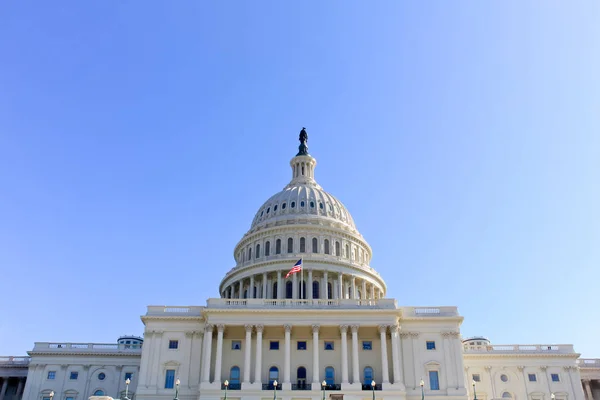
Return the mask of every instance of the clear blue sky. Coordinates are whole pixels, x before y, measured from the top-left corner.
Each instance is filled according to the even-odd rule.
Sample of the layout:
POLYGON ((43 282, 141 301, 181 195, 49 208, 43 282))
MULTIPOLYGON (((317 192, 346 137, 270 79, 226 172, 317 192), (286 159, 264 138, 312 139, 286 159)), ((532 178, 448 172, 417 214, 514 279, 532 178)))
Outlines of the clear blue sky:
POLYGON ((487 335, 496 343, 572 343, 585 357, 600 357, 599 327, 600 185, 600 6, 598 2, 509 1, 367 2, 120 1, 4 2, 0 9, 0 238, 0 355, 23 354, 37 341, 113 342, 121 334, 143 333, 140 317, 149 305, 201 305, 216 295, 220 279, 234 264, 233 249, 264 200, 284 187, 290 177, 288 162, 297 150, 299 129, 308 127, 310 152, 319 160, 316 175, 320 184, 345 203, 374 252, 372 264, 388 282, 388 295, 403 305, 457 305, 465 318, 462 335, 487 335))

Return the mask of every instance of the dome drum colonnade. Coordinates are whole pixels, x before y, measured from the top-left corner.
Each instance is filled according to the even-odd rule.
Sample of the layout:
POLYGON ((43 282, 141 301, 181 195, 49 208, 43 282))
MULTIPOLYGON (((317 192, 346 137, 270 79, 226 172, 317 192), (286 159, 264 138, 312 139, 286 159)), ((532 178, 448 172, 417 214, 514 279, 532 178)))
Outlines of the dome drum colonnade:
POLYGON ((304 128, 300 135, 300 152, 289 162, 292 169, 292 180, 282 191, 274 195, 259 208, 250 229, 236 246, 234 253, 237 264, 223 279, 220 286, 221 298, 300 299, 377 299, 385 297, 386 285, 380 275, 368 265, 372 255, 370 247, 358 232, 351 216, 342 203, 316 183, 314 177, 315 159, 308 154, 307 136, 304 128), (282 276, 298 258, 303 258, 305 270, 300 278, 295 275, 287 279, 282 276))

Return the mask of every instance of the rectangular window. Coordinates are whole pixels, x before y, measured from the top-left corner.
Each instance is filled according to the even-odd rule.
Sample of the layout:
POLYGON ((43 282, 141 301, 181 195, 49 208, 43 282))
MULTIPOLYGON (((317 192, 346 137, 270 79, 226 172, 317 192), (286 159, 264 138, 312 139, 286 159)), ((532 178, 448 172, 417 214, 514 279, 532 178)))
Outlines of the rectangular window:
POLYGON ((307 345, 306 341, 298 341, 297 344, 297 350, 307 350, 307 345))
POLYGON ((48 371, 47 379, 51 380, 55 379, 56 371, 48 371))
POLYGON ((536 382, 537 380, 537 378, 535 374, 528 374, 528 380, 531 382, 536 382))
POLYGON ((125 373, 125 380, 130 379, 128 380, 132 380, 132 375, 134 374, 130 372, 126 372, 128 373, 125 373))
POLYGON ((172 349, 178 349, 178 340, 169 340, 169 347, 167 348, 172 349))
POLYGON ((480 376, 479 374, 473 374, 472 376, 472 380, 475 382, 479 382, 481 381, 480 376))
POLYGON ((50 400, 50 397, 43 397, 42 400, 50 400))
POLYGON ((439 380, 438 371, 429 371, 429 375, 430 387, 431 390, 439 390, 439 380))
POLYGON ((552 383, 553 382, 560 382, 559 374, 551 374, 552 383))
POLYGON ((74 397, 69 397, 71 396, 67 397, 66 396, 65 400, 74 400, 74 397))
POLYGON ((174 387, 175 375, 175 370, 169 369, 170 370, 166 370, 165 381, 165 389, 171 389, 174 387))
POLYGON ((324 342, 324 349, 327 350, 334 350, 334 342, 333 342, 328 341, 324 342))
POLYGON ((427 341, 426 344, 426 349, 429 350, 434 350, 436 349, 435 342, 436 341, 427 341))
POLYGON ((372 350, 372 341, 363 341, 362 344, 363 350, 372 350))
POLYGON ((279 350, 279 341, 270 341, 270 350, 279 350))
POLYGON ((70 380, 77 380, 78 378, 78 372, 74 371, 73 370, 70 374, 70 380))
POLYGON ((241 350, 241 341, 237 340, 233 340, 235 341, 232 341, 232 350, 241 350))

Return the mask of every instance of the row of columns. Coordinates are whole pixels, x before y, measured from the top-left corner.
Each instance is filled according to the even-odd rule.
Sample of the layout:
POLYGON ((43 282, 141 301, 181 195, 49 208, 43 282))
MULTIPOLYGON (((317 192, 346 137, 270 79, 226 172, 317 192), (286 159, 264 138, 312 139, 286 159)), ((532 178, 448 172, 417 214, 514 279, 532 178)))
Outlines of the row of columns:
MULTIPOLYGON (((390 383, 387 344, 387 333, 389 329, 391 335, 392 355, 393 383, 398 383, 402 385, 401 352, 399 329, 398 325, 379 325, 379 329, 381 345, 381 356, 382 384, 390 383)), ((349 327, 352 335, 352 383, 360 384, 359 361, 359 352, 358 335, 359 325, 340 325, 341 341, 341 366, 342 384, 350 384, 348 369, 348 345, 347 335, 349 327)), ((244 347, 245 351, 244 358, 243 384, 251 384, 250 367, 251 363, 252 333, 256 330, 256 341, 255 374, 253 383, 261 385, 262 359, 262 346, 264 325, 254 325, 246 324, 245 328, 246 334, 244 347)), ((207 324, 205 328, 205 336, 202 363, 203 368, 202 383, 209 383, 212 354, 212 336, 215 325, 207 324)), ((291 339, 292 325, 287 323, 284 327, 284 357, 283 384, 291 384, 291 339)), ((312 383, 320 387, 319 338, 320 325, 312 324, 313 354, 313 374, 312 383)), ((217 324, 217 336, 214 377, 213 382, 220 384, 221 380, 223 349, 223 338, 225 325, 217 324)))
MULTIPOLYGON (((10 377, 1 377, 2 381, 2 385, 0 391, 0 400, 4 400, 6 395, 6 392, 8 388, 9 379, 13 379, 10 377)), ((16 393, 16 397, 18 400, 22 396, 26 378, 22 377, 19 377, 14 379, 18 379, 18 384, 16 393)))
POLYGON ((587 398, 587 400, 594 400, 591 387, 591 380, 589 379, 583 379, 582 381, 584 390, 587 398))
MULTIPOLYGON (((383 297, 383 291, 373 283, 348 274, 348 278, 344 278, 344 274, 340 273, 330 279, 328 271, 323 271, 321 275, 316 277, 311 268, 304 280, 305 299, 313 299, 313 281, 319 282, 319 292, 316 298, 323 299, 329 298, 328 284, 332 285, 331 299, 375 299, 383 297)), ((280 270, 276 274, 270 275, 264 271, 258 280, 252 275, 231 284, 225 288, 221 294, 222 298, 244 298, 244 291, 247 287, 247 298, 278 299, 286 299, 285 284, 292 281, 292 299, 303 299, 302 292, 299 288, 299 282, 303 278, 294 273, 291 278, 285 279, 280 270), (274 283, 277 283, 277 292, 273 293, 274 283)))

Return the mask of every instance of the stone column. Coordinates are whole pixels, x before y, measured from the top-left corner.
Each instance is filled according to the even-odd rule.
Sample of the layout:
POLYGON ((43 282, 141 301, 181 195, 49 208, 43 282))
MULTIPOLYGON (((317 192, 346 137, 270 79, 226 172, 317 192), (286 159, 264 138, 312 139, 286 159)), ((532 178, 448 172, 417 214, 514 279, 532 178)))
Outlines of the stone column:
POLYGON ((338 277, 339 281, 338 285, 339 289, 339 299, 343 299, 344 297, 344 291, 343 278, 343 274, 341 273, 339 273, 338 277))
POLYGON ((371 299, 375 299, 375 285, 373 284, 371 284, 371 299))
POLYGON ((298 293, 298 287, 297 274, 293 274, 292 277, 292 299, 297 299, 299 298, 298 293))
POLYGON ((313 339, 313 377, 312 386, 313 390, 319 390, 320 386, 319 379, 319 331, 320 326, 316 324, 312 325, 313 339))
POLYGON ((283 288, 282 287, 282 275, 281 271, 277 271, 277 299, 282 299, 283 288))
POLYGON ((220 385, 221 381, 221 376, 223 347, 223 343, 224 325, 220 324, 216 326, 218 331, 217 334, 217 343, 216 356, 214 376, 214 383, 220 385))
POLYGON ((265 272, 262 277, 262 287, 261 298, 266 299, 267 297, 267 284, 268 280, 267 279, 267 273, 265 272))
POLYGON ((389 369, 388 364, 387 341, 387 325, 380 325, 379 327, 381 346, 382 373, 382 384, 386 384, 389 383, 389 369))
POLYGON ((211 354, 212 350, 212 343, 213 325, 208 323, 205 327, 204 342, 203 360, 202 375, 202 383, 209 383, 210 381, 211 354))
POLYGON ((358 342, 358 333, 359 325, 351 325, 352 337, 352 352, 353 352, 352 356, 353 372, 353 384, 357 384, 360 383, 359 364, 359 357, 358 353, 359 349, 358 342))
POLYGON ((238 281, 238 298, 241 299, 243 298, 243 280, 239 280, 241 281, 238 281))
POLYGON ((323 291, 324 295, 323 297, 324 299, 328 299, 328 272, 326 271, 324 271, 324 280, 323 291))
POLYGON ((312 270, 308 270, 308 277, 307 298, 309 299, 313 299, 313 287, 312 283, 313 279, 313 272, 312 270))
POLYGON ((256 333, 256 346, 255 369, 255 376, 254 383, 260 385, 262 382, 261 378, 262 368, 262 337, 264 326, 262 325, 255 325, 256 333))
POLYGON ((341 360, 342 366, 342 384, 349 384, 348 373, 348 354, 347 343, 347 333, 348 325, 340 325, 341 338, 342 354, 341 360))
POLYGON ((362 294, 361 299, 366 299, 367 297, 367 289, 366 280, 363 280, 362 283, 362 294))
POLYGON ((254 295, 254 283, 255 285, 254 275, 251 275, 250 278, 250 284, 248 292, 249 292, 248 297, 249 298, 255 298, 254 295))
POLYGON ((25 379, 27 378, 20 378, 19 380, 16 394, 17 400, 20 400, 22 396, 24 387, 25 379))
POLYGON ((289 385, 291 382, 291 334, 292 326, 289 324, 284 325, 285 333, 285 350, 284 379, 283 383, 289 385))
POLYGON ((8 377, 4 377, 2 386, 0 393, 0 400, 4 400, 5 394, 7 390, 8 384, 8 377))
POLYGON ((587 396, 587 400, 593 400, 593 397, 591 389, 590 380, 591 379, 584 379, 582 381, 584 385, 585 391, 587 396))
POLYGON ((352 289, 351 292, 351 297, 352 299, 356 299, 356 293, 357 295, 356 288, 356 278, 353 276, 351 280, 351 285, 352 289))
POLYGON ((245 352, 244 367, 243 384, 250 384, 250 380, 251 370, 250 372, 251 364, 251 341, 253 325, 248 324, 244 326, 246 330, 245 343, 245 352))
POLYGON ((399 359, 398 344, 397 335, 398 337, 398 327, 399 326, 395 325, 390 326, 391 338, 392 349, 393 369, 393 383, 396 384, 401 382, 400 373, 399 363, 400 363, 399 359))

